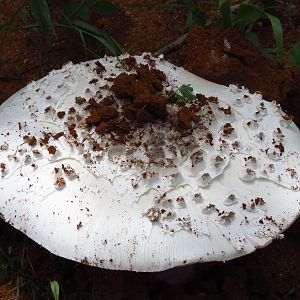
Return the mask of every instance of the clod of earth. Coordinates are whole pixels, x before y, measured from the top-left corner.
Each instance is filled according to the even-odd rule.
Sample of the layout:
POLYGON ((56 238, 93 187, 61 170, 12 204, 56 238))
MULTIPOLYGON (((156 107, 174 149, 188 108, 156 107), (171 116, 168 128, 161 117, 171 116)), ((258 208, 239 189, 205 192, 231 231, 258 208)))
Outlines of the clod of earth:
POLYGON ((273 239, 281 237, 284 230, 298 217, 300 210, 300 133, 290 117, 285 115, 277 103, 264 101, 259 93, 252 94, 245 88, 232 85, 227 87, 204 80, 159 58, 144 55, 133 57, 126 55, 118 59, 110 57, 75 65, 70 63, 22 89, 0 106, 0 172, 0 214, 3 219, 55 254, 79 262, 109 269, 144 271, 158 271, 186 264, 211 261, 224 261, 247 254, 270 243, 273 239))

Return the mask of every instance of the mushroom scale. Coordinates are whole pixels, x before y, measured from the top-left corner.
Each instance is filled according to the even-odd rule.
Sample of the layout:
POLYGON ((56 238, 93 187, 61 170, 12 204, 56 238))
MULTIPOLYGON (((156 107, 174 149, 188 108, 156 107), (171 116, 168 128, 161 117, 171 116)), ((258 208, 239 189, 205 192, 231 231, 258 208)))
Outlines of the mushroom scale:
POLYGON ((133 57, 126 55, 119 58, 108 57, 75 65, 69 63, 39 80, 32 82, 10 98, 0 106, 0 196, 0 216, 7 222, 56 255, 86 264, 111 269, 153 272, 195 262, 224 261, 248 254, 267 245, 293 223, 300 211, 300 132, 289 116, 284 114, 277 103, 264 101, 261 95, 233 85, 226 87, 205 80, 150 54, 133 57), (169 101, 182 85, 190 85, 199 99, 189 104, 169 101), (144 91, 150 80, 154 95, 144 91), (129 88, 124 90, 114 84, 117 80, 129 88), (141 90, 151 101, 143 99, 141 90), (149 81, 142 80, 146 72, 149 81), (135 113, 135 120, 128 120, 135 113))

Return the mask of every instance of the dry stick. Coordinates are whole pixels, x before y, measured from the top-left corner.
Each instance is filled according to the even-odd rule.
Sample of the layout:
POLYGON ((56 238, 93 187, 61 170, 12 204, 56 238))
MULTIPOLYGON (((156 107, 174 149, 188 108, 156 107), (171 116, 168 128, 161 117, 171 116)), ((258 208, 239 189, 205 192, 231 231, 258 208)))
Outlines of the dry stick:
POLYGON ((182 35, 174 41, 162 48, 158 50, 153 53, 154 56, 158 56, 162 54, 166 54, 171 52, 172 51, 173 51, 181 46, 187 37, 187 33, 186 33, 182 35))
MULTIPOLYGON (((174 41, 170 43, 162 48, 161 48, 153 53, 154 56, 158 56, 162 54, 167 54, 177 49, 182 46, 187 37, 188 33, 186 33, 182 35, 174 41)), ((205 23, 204 27, 206 27, 210 26, 213 22, 213 20, 210 20, 205 23)))

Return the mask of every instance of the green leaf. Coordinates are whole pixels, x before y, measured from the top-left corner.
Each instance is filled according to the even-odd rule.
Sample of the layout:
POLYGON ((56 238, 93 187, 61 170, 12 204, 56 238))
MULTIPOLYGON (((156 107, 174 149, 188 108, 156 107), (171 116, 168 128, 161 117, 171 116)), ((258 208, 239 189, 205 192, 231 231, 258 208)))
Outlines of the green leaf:
POLYGON ((71 18, 77 14, 80 8, 80 5, 76 3, 72 3, 73 2, 69 3, 69 4, 65 6, 64 10, 64 14, 69 18, 71 18))
POLYGON ((299 42, 294 45, 294 47, 290 50, 289 55, 289 61, 292 66, 295 70, 300 70, 300 42, 299 42))
POLYGON ((24 9, 21 9, 19 13, 18 12, 18 17, 21 19, 22 23, 26 25, 30 24, 30 22, 28 18, 28 17, 24 11, 24 9))
POLYGON ((92 25, 76 19, 77 20, 72 20, 72 26, 82 31, 82 33, 86 34, 93 37, 94 38, 100 42, 115 55, 117 56, 123 53, 124 52, 120 45, 114 39, 104 32, 100 30, 96 27, 92 25))
POLYGON ((281 64, 282 62, 281 57, 278 56, 278 53, 277 48, 263 48, 262 50, 261 48, 261 53, 267 58, 268 58, 281 64))
POLYGON ((85 39, 83 34, 81 30, 78 30, 84 49, 85 53, 85 57, 87 60, 87 48, 85 39))
POLYGON ((277 60, 275 60, 279 62, 281 66, 283 66, 285 62, 284 61, 284 56, 283 37, 283 30, 281 22, 278 18, 270 14, 266 13, 265 12, 266 15, 269 19, 272 25, 274 36, 275 41, 276 45, 277 55, 278 59, 277 60))
POLYGON ((93 34, 98 35, 106 35, 106 33, 105 32, 90 24, 80 20, 76 19, 71 21, 73 25, 77 26, 77 27, 87 31, 93 34))
POLYGON ((262 17, 264 17, 264 12, 259 9, 258 7, 246 4, 241 4, 235 16, 235 22, 234 27, 243 32, 246 30, 247 26, 254 23, 262 17))
POLYGON ((277 50, 283 53, 284 52, 283 41, 283 31, 281 21, 276 17, 270 14, 266 13, 266 15, 269 19, 272 25, 273 31, 276 44, 277 50))
POLYGON ((80 10, 80 17, 82 21, 89 23, 92 13, 92 8, 87 5, 83 6, 80 10))
POLYGON ((93 10, 94 12, 104 16, 110 16, 121 11, 120 7, 106 0, 101 0, 103 1, 96 1, 98 2, 93 5, 93 10))
POLYGON ((48 0, 28 0, 28 4, 32 15, 38 24, 41 30, 48 39, 49 37, 49 28, 51 28, 53 32, 55 32, 47 1, 48 0))
POLYGON ((196 25, 203 26, 205 23, 205 19, 201 12, 197 9, 191 9, 188 13, 187 17, 186 24, 188 28, 192 28, 194 26, 198 26, 196 25))
POLYGON ((276 54, 277 50, 276 48, 262 48, 261 51, 263 54, 276 54))
POLYGON ((50 284, 51 289, 54 300, 59 300, 59 290, 60 292, 59 283, 56 281, 51 281, 50 284))
POLYGON ((184 102, 191 102, 197 99, 197 98, 195 94, 194 96, 193 89, 190 84, 184 84, 180 86, 175 93, 178 99, 184 102))
POLYGON ((247 39, 251 42, 258 48, 260 48, 260 42, 258 36, 255 32, 249 32, 245 33, 246 40, 247 39))
POLYGON ((268 18, 271 23, 274 35, 275 43, 276 43, 277 59, 274 59, 274 55, 268 54, 266 55, 272 59, 277 61, 282 65, 284 65, 284 58, 283 35, 283 31, 281 21, 276 17, 266 12, 258 6, 254 4, 248 3, 246 4, 242 4, 239 10, 241 10, 240 16, 240 20, 241 28, 245 29, 245 25, 247 26, 252 21, 261 17, 264 18, 268 18), (248 11, 248 15, 247 17, 247 13, 248 11))
POLYGON ((239 9, 237 15, 237 19, 241 20, 240 21, 240 25, 244 30, 245 28, 245 24, 246 26, 256 21, 260 18, 268 18, 271 23, 273 31, 276 44, 278 51, 283 51, 283 32, 282 25, 279 19, 276 17, 266 12, 258 6, 254 4, 248 3, 246 4, 242 4, 239 9))
POLYGON ((219 0, 219 8, 223 24, 223 28, 228 28, 232 26, 232 20, 233 18, 230 5, 231 3, 231 1, 229 0, 219 0))

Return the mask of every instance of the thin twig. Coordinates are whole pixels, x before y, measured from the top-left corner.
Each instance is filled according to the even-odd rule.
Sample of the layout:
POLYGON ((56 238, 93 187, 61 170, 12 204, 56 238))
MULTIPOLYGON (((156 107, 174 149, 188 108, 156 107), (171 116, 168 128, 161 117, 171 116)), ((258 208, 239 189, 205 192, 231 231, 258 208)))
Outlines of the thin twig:
POLYGON ((173 51, 181 46, 187 37, 187 33, 186 33, 182 35, 174 41, 169 44, 158 50, 153 53, 154 56, 158 56, 162 54, 167 54, 173 51))

